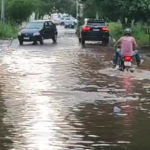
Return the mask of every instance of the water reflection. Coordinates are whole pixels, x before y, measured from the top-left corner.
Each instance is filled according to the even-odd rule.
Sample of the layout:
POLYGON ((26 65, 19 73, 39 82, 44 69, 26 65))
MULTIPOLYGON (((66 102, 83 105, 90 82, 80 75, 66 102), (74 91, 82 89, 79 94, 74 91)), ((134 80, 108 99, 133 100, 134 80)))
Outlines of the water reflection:
POLYGON ((123 82, 124 87, 126 95, 127 94, 132 94, 133 92, 133 90, 134 86, 133 86, 131 77, 124 77, 122 82, 123 82))
MULTIPOLYGON (((5 121, 6 125, 9 123, 15 125, 13 129, 14 135, 13 134, 14 147, 19 150, 23 148, 33 148, 41 150, 46 149, 54 149, 55 143, 59 146, 64 142, 58 139, 60 138, 58 131, 62 129, 61 128, 56 120, 63 124, 63 113, 60 109, 62 105, 61 104, 61 100, 59 101, 55 99, 50 95, 45 96, 40 94, 41 91, 46 91, 54 89, 54 87, 48 79, 51 74, 51 67, 47 67, 44 63, 43 66, 39 68, 39 63, 42 59, 35 59, 38 60, 38 65, 35 65, 34 61, 24 58, 16 57, 14 61, 18 63, 15 65, 10 63, 9 70, 12 73, 16 72, 24 74, 20 75, 16 81, 15 75, 11 75, 7 81, 9 80, 3 92, 6 94, 9 88, 9 95, 6 101, 7 111, 5 114, 5 121), (59 111, 57 110, 57 106, 60 106, 59 111), (13 102, 10 105, 9 102, 11 101, 13 102), (17 90, 16 87, 16 82, 17 84, 17 90), (14 85, 12 87, 11 83, 14 85), (57 101, 57 103, 53 102, 57 101)), ((65 123, 67 127, 67 122, 65 122, 65 123)))

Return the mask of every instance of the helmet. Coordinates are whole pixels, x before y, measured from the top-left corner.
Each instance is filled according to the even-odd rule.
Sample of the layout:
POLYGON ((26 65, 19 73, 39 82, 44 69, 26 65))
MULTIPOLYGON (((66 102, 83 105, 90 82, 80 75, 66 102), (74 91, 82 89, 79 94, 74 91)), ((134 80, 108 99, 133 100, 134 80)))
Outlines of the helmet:
POLYGON ((132 30, 130 28, 126 28, 124 31, 124 35, 129 35, 130 37, 132 30))

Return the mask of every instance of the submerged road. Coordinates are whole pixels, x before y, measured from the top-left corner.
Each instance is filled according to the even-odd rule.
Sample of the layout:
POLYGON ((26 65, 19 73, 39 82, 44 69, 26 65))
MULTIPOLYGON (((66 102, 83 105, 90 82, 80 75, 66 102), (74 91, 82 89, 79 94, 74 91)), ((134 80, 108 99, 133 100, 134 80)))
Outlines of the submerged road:
POLYGON ((46 40, 44 45, 34 45, 27 43, 22 46, 18 46, 18 41, 14 41, 11 47, 12 49, 2 50, 0 54, 0 142, 0 150, 150 150, 150 133, 150 81, 149 60, 146 58, 140 69, 136 69, 134 73, 122 73, 112 69, 110 60, 112 60, 113 50, 107 47, 102 47, 101 45, 89 44, 83 47, 79 44, 74 30, 63 29, 63 27, 58 27, 59 32, 58 43, 54 45, 51 40, 46 40), (114 106, 121 108, 121 114, 116 117, 113 113, 114 106))

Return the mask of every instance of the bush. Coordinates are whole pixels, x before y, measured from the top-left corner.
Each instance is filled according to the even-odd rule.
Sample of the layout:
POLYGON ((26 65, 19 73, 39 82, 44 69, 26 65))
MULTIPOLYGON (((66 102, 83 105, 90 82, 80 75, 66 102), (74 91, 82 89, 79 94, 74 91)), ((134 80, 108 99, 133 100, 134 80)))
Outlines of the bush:
POLYGON ((149 35, 145 33, 144 28, 142 24, 138 23, 138 24, 132 26, 131 28, 133 32, 133 35, 136 39, 139 46, 149 45, 149 35))
POLYGON ((123 34, 123 28, 121 23, 119 22, 110 22, 109 24, 108 22, 110 33, 110 34, 114 39, 118 40, 123 34))
MULTIPOLYGON (((143 24, 139 23, 135 24, 137 25, 132 25, 131 30, 132 28, 132 34, 135 38, 136 39, 139 46, 149 45, 149 35, 145 33, 143 24)), ((119 22, 112 22, 107 24, 109 24, 110 35, 116 40, 118 40, 123 34, 124 30, 121 23, 119 22)))
POLYGON ((5 23, 0 22, 0 37, 1 39, 12 38, 16 38, 17 36, 18 30, 18 26, 15 24, 9 22, 5 23))

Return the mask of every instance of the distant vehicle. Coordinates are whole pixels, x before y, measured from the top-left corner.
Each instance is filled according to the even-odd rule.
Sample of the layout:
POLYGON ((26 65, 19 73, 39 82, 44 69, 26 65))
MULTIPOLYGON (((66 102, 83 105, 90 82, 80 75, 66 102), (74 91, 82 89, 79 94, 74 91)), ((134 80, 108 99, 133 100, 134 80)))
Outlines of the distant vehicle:
POLYGON ((47 39, 53 39, 51 40, 55 43, 57 42, 57 38, 58 32, 56 26, 52 21, 48 20, 34 20, 36 21, 32 21, 27 24, 26 27, 21 30, 18 34, 18 38, 20 45, 23 45, 23 42, 32 42, 37 43, 38 40, 42 46, 43 43, 44 45, 44 40, 47 39))
POLYGON ((55 14, 51 14, 51 18, 53 19, 54 18, 59 18, 59 14, 57 13, 53 13, 55 14))
POLYGON ((71 17, 65 17, 60 19, 62 19, 61 25, 64 25, 66 27, 70 26, 74 26, 77 22, 77 20, 75 18, 71 17))
POLYGON ((68 17, 70 15, 63 13, 65 14, 62 14, 63 17, 68 17))
POLYGON ((77 23, 77 19, 73 17, 71 17, 72 20, 76 23, 77 23))
POLYGON ((63 16, 59 13, 53 13, 55 14, 51 14, 51 19, 56 25, 60 25, 61 23, 61 16, 63 16))
POLYGON ((54 17, 50 20, 53 20, 51 21, 57 25, 60 25, 62 21, 61 19, 57 17, 54 17))
POLYGON ((77 32, 79 32, 77 36, 78 36, 79 41, 83 46, 85 43, 85 41, 102 41, 102 44, 107 45, 109 44, 109 30, 105 22, 104 21, 96 20, 87 20, 84 25, 83 25, 79 27, 79 31, 77 32))

